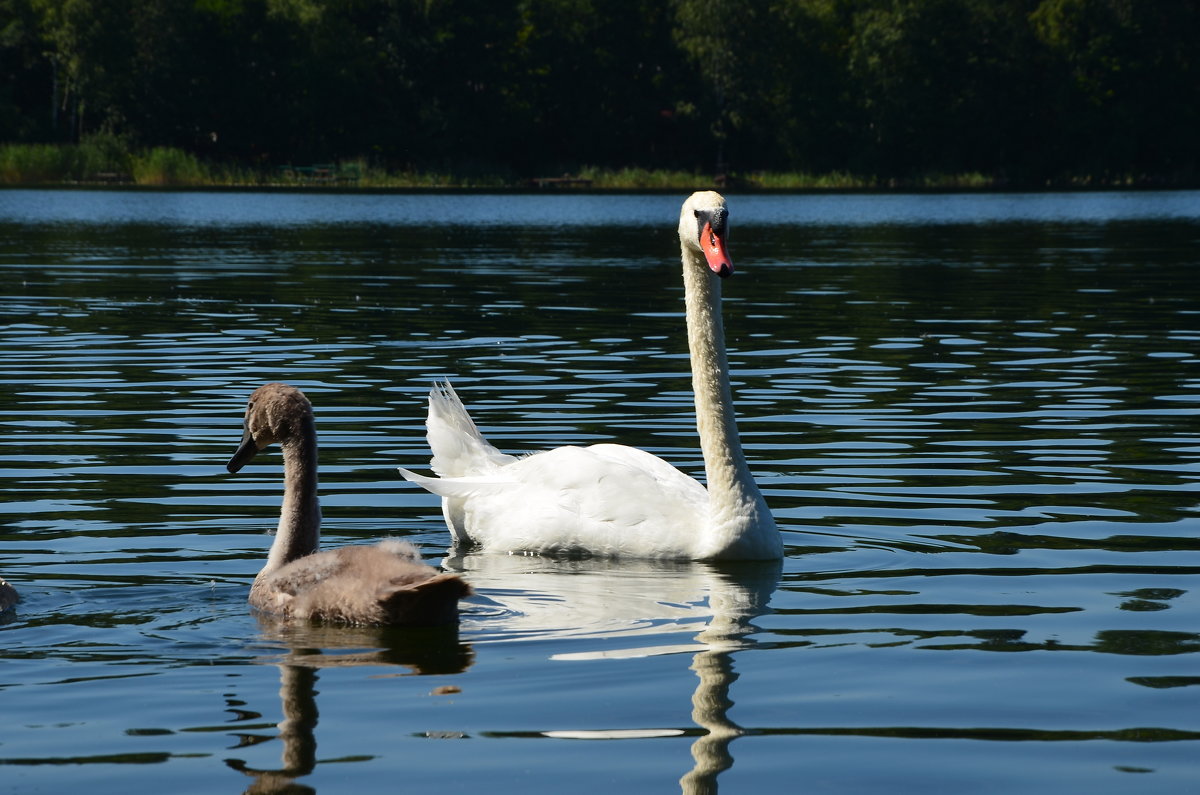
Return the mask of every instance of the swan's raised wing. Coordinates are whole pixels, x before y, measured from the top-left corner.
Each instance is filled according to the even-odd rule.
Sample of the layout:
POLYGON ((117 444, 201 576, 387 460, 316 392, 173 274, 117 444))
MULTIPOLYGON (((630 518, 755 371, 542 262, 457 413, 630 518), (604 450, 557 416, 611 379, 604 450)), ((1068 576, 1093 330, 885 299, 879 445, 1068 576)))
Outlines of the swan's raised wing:
POLYGON ((448 381, 435 384, 429 395, 429 410, 427 420, 427 439, 433 454, 430 464, 434 472, 444 477, 459 477, 490 472, 515 461, 515 457, 503 453, 486 441, 475 424, 458 396, 448 381))

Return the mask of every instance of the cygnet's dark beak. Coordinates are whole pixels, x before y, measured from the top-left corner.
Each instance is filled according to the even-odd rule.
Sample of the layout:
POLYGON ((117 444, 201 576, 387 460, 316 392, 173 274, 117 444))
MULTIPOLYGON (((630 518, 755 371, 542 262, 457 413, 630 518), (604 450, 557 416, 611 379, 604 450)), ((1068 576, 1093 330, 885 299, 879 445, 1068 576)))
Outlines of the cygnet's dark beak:
POLYGON ((227 464, 227 470, 231 473, 236 473, 247 463, 255 457, 259 450, 248 428, 244 433, 240 444, 237 450, 227 464))

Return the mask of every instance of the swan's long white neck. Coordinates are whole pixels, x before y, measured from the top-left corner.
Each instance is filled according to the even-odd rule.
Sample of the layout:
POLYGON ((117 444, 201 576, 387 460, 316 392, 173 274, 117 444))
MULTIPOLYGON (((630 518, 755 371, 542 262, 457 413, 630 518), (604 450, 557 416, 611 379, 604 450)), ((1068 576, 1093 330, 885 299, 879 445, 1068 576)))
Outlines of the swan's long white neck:
POLYGON ((321 516, 318 497, 317 447, 315 430, 311 418, 304 425, 300 438, 286 441, 282 445, 284 464, 284 494, 280 518, 275 538, 270 550, 267 563, 260 573, 259 578, 292 561, 318 551, 321 516))
MULTIPOLYGON (((699 251, 685 244, 682 248, 687 325, 699 439, 705 463, 709 500, 711 541, 718 557, 737 548, 766 553, 780 543, 774 522, 746 462, 735 420, 722 322, 720 281, 710 270, 699 251)), ((762 554, 769 558, 778 554, 762 554)))

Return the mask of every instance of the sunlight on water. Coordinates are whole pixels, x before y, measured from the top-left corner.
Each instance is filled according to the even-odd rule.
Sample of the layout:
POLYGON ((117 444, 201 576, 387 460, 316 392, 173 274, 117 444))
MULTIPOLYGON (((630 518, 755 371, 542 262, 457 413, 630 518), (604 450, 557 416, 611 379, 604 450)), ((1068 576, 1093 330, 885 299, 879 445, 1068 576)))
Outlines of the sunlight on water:
POLYGON ((736 275, 725 284, 725 319, 742 440, 786 541, 783 565, 658 564, 451 553, 436 498, 398 479, 394 466, 428 471, 424 398, 434 378, 451 377, 484 434, 505 453, 614 440, 644 448, 699 476, 674 227, 680 196, 241 194, 0 190, 0 382, 0 574, 20 590, 21 603, 0 615, 0 680, 9 728, 0 739, 0 763, 8 791, 211 791, 420 787, 441 791, 561 792, 613 792, 790 791, 806 780, 819 792, 1183 792, 1200 775, 1196 603, 1200 555, 1200 295, 1194 287, 1200 228, 1200 193, 730 197, 736 275), (268 549, 281 495, 279 454, 263 454, 234 479, 225 473, 249 391, 270 379, 301 386, 317 408, 326 546, 400 535, 475 585, 458 631, 424 632, 282 625, 248 613, 245 594, 268 549))

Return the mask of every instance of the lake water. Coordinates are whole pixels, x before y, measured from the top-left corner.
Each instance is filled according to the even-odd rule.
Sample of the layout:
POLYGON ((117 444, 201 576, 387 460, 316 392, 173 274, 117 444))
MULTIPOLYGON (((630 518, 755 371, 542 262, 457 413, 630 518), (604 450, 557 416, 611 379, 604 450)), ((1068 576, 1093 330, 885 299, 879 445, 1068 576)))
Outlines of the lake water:
POLYGON ((647 564, 448 554, 448 536, 435 498, 398 478, 396 465, 427 471, 423 400, 433 379, 450 376, 486 435, 508 453, 610 439, 642 447, 702 476, 692 414, 675 225, 682 196, 348 195, 0 190, 0 573, 22 592, 21 604, 0 619, 0 792, 453 792, 1194 793, 1200 771, 1200 193, 730 197, 735 276, 724 284, 726 325, 740 426, 752 466, 785 536, 782 564, 647 564), (318 410, 326 546, 405 536, 434 564, 461 571, 476 587, 457 633, 278 625, 251 615, 245 600, 277 519, 281 465, 275 449, 235 476, 226 473, 250 390, 274 379, 304 388, 318 410))

